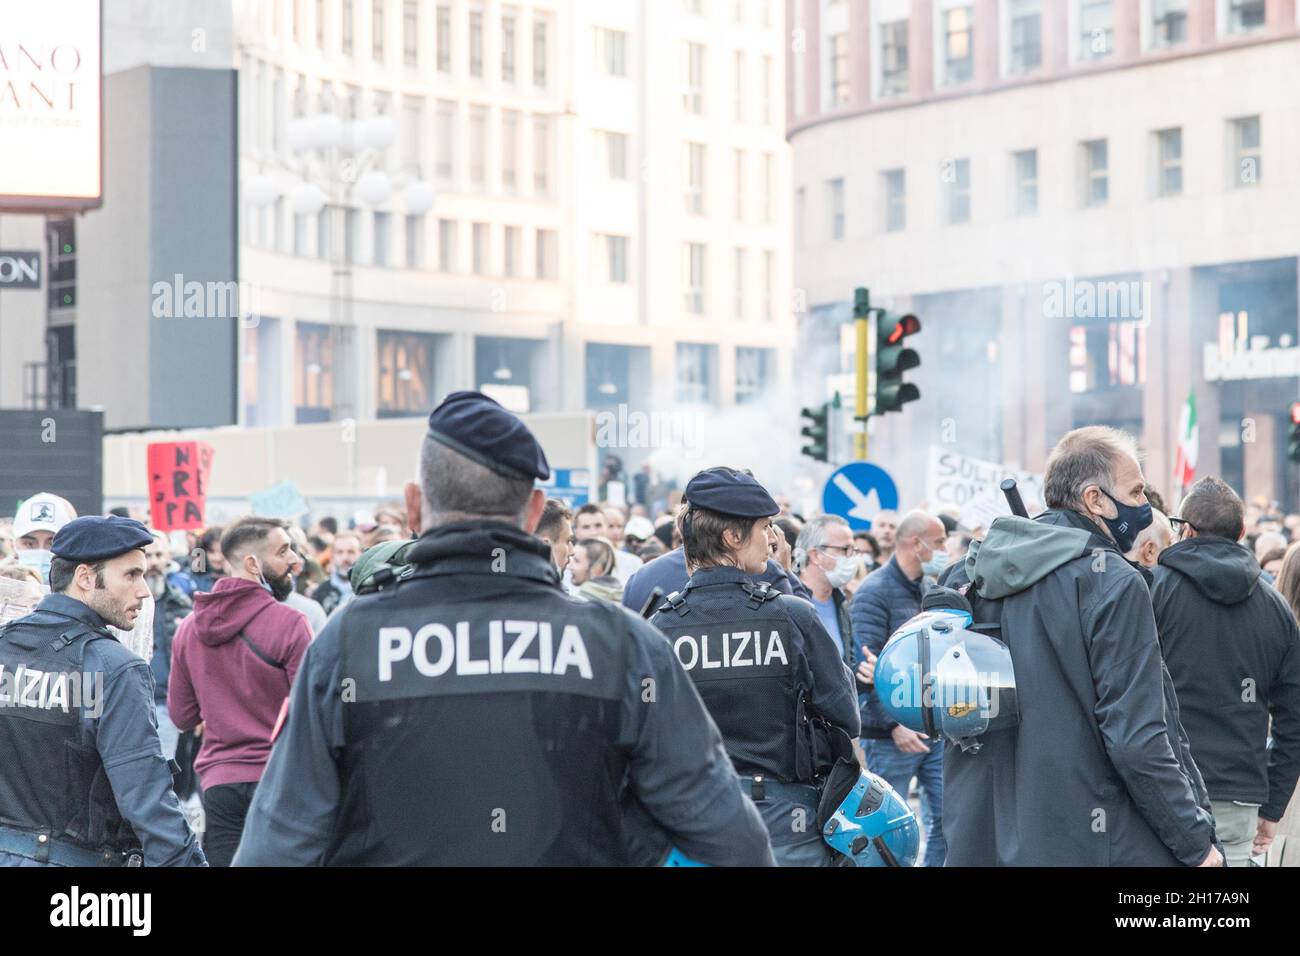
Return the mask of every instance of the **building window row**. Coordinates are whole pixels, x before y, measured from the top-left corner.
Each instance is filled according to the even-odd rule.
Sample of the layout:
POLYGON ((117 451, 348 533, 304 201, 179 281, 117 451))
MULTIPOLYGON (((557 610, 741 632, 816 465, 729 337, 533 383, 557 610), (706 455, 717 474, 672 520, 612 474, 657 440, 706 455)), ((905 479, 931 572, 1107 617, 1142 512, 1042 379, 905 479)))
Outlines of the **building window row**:
MULTIPOLYGON (((1262 182, 1261 126, 1258 115, 1231 119, 1228 124, 1229 169, 1227 187, 1249 188, 1262 182)), ((1112 158, 1108 139, 1094 139, 1078 143, 1078 205, 1084 208, 1105 207, 1111 199, 1112 158)), ((1152 131, 1152 165, 1149 194, 1156 198, 1182 195, 1184 182, 1183 132, 1180 127, 1152 131)), ((945 225, 959 225, 971 221, 972 181, 970 157, 944 160, 939 171, 942 185, 942 212, 945 225)), ((1039 156, 1035 148, 1010 153, 1012 186, 1011 207, 1014 216, 1027 216, 1037 214, 1039 201, 1039 156)), ((904 169, 889 169, 879 173, 883 232, 901 232, 907 225, 907 175, 904 169)), ((831 241, 843 241, 847 236, 845 180, 841 177, 825 180, 826 237, 831 241)), ((795 244, 805 246, 806 189, 802 186, 795 191, 795 244)))
MULTIPOLYGON (((705 315, 710 309, 707 294, 709 283, 709 249, 706 243, 688 242, 683 245, 683 280, 685 313, 693 315, 705 315)), ((750 294, 753 288, 749 280, 749 263, 752 250, 736 246, 732 251, 733 271, 732 315, 736 320, 747 320, 751 314, 750 294)), ((761 249, 758 253, 761 302, 758 304, 763 321, 772 321, 775 317, 775 252, 761 249)))

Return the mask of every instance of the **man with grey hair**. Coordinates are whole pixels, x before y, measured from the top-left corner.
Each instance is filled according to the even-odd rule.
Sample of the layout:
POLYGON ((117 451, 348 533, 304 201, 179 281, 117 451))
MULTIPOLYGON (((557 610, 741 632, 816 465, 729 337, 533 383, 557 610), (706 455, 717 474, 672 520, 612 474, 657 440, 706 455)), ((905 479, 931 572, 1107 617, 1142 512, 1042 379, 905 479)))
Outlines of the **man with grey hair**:
POLYGON ((611 603, 574 601, 561 591, 550 544, 534 536, 546 499, 534 482, 551 474, 545 455, 525 423, 478 392, 455 392, 432 412, 421 450, 419 482, 406 485, 408 523, 422 534, 405 555, 412 572, 350 602, 331 620, 307 652, 281 734, 249 814, 236 865, 611 865, 665 862, 673 849, 702 864, 773 865, 767 828, 753 803, 742 795, 717 728, 663 634, 637 616, 611 603))
POLYGON ((950 865, 1219 866, 1222 862, 1207 798, 1178 720, 1177 701, 1162 660, 1148 588, 1140 571, 1123 558, 1151 519, 1134 440, 1120 430, 1092 425, 1066 433, 1048 457, 1043 491, 1048 510, 1033 520, 1011 516, 995 519, 973 562, 972 577, 976 625, 996 624, 1010 652, 1019 713, 1016 725, 984 734, 977 754, 946 744, 944 817, 950 865))
POLYGON ((856 591, 850 605, 854 658, 852 666, 859 675, 859 698, 862 733, 861 741, 869 769, 885 778, 900 794, 907 796, 913 777, 920 782, 926 834, 925 866, 944 866, 943 788, 942 749, 938 742, 899 723, 886 712, 872 687, 862 685, 860 666, 879 654, 891 635, 920 611, 926 578, 937 573, 938 556, 944 554, 945 526, 936 516, 917 509, 904 515, 893 533, 894 553, 882 567, 866 577, 856 591))
POLYGON ((798 533, 792 551, 793 561, 802 582, 811 594, 810 599, 829 635, 835 639, 842 658, 848 666, 852 659, 852 631, 847 600, 841 588, 856 575, 859 564, 848 522, 842 516, 830 514, 815 517, 808 521, 798 533))
POLYGON ((1265 582, 1257 558, 1238 542, 1243 530, 1243 505, 1232 488, 1215 477, 1204 477, 1193 485, 1180 505, 1180 540, 1161 554, 1151 594, 1162 648, 1175 688, 1196 764, 1204 776, 1219 834, 1230 866, 1249 866, 1250 856, 1266 853, 1300 775, 1300 631, 1286 599, 1265 582))
POLYGON ((1151 524, 1141 531, 1132 547, 1126 554, 1126 559, 1149 570, 1156 568, 1160 554, 1173 542, 1173 536, 1169 520, 1164 513, 1153 507, 1151 524))

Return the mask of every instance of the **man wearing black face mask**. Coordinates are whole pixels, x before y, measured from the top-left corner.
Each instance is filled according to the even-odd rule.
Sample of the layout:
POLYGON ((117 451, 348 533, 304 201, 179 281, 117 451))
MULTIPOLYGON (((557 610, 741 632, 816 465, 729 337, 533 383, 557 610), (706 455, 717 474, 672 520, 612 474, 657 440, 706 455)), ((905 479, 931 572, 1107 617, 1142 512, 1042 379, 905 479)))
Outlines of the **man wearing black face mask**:
POLYGON ((218 581, 212 591, 194 594, 194 613, 183 621, 175 636, 167 700, 168 710, 174 724, 183 732, 203 723, 202 743, 194 765, 202 788, 206 824, 205 847, 211 866, 228 866, 239 843, 248 806, 271 754, 273 731, 312 635, 304 614, 280 602, 292 591, 292 573, 298 563, 283 521, 251 516, 229 525, 219 544, 231 573, 218 581))
POLYGON ((1049 510, 1035 518, 996 518, 976 555, 972 575, 977 621, 1001 623, 1001 639, 1009 646, 1019 710, 1018 725, 982 735, 978 753, 947 743, 944 755, 944 828, 948 846, 947 865, 1222 866, 1209 800, 1180 723, 1175 695, 1161 656, 1149 592, 1142 574, 1122 556, 1151 518, 1134 439, 1116 429, 1094 426, 1074 430, 1061 439, 1047 461, 1043 494, 1049 510))

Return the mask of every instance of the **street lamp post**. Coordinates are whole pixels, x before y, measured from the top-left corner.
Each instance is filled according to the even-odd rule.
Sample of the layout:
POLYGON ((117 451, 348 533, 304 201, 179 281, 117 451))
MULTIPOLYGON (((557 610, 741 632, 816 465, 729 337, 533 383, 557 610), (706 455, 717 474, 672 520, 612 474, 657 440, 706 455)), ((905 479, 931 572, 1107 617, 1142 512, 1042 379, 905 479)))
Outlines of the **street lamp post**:
MULTIPOLYGON (((383 153, 397 138, 396 122, 384 115, 365 120, 345 121, 330 112, 292 119, 286 130, 287 143, 302 157, 297 164, 279 162, 278 177, 261 173, 244 184, 244 196, 255 205, 267 205, 286 195, 294 215, 328 215, 331 271, 330 292, 330 347, 334 384, 331 405, 331 419, 339 420, 356 418, 359 353, 354 319, 353 266, 346 215, 357 199, 371 207, 387 203, 394 189, 393 177, 375 166, 383 153)), ((398 172, 406 180, 402 189, 404 210, 411 215, 423 215, 434 205, 434 189, 420 178, 418 169, 406 176, 408 166, 398 172)))

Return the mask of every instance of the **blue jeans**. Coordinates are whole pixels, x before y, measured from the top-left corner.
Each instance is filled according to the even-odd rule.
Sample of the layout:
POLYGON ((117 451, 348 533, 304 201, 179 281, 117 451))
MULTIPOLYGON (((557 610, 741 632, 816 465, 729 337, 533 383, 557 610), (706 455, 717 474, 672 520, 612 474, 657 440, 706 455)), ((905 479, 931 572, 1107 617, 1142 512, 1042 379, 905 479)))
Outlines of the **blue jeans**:
POLYGON ((943 743, 931 741, 929 754, 903 753, 890 739, 878 740, 863 738, 862 743, 868 770, 884 778, 906 801, 913 777, 918 778, 922 791, 921 799, 922 817, 926 835, 926 845, 923 865, 927 867, 943 867, 946 855, 946 844, 942 830, 942 802, 943 792, 942 759, 943 743))

